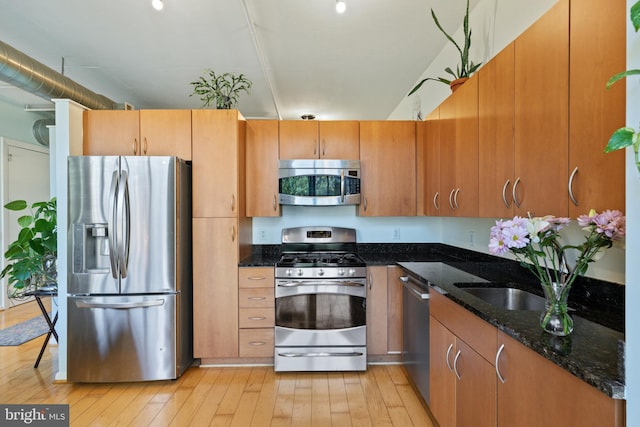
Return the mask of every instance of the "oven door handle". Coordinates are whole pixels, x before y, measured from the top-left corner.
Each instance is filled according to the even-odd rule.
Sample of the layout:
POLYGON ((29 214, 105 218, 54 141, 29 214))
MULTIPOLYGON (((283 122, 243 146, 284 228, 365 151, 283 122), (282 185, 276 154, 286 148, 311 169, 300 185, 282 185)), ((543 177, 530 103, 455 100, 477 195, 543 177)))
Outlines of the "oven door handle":
POLYGON ((280 353, 279 351, 278 356, 285 357, 346 357, 359 357, 365 354, 361 352, 298 352, 286 352, 280 353))
POLYGON ((313 286, 337 286, 360 287, 365 287, 365 283, 361 282, 349 281, 321 281, 305 281, 289 282, 277 283, 278 287, 290 287, 313 286))

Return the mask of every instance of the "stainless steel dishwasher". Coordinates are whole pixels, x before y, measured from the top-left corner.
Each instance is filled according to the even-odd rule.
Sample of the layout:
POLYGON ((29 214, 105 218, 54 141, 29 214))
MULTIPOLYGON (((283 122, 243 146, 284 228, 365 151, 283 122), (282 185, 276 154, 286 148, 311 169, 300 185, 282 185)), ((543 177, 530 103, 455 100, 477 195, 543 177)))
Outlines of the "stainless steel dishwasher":
POLYGON ((410 275, 406 274, 399 277, 403 287, 403 364, 409 376, 427 404, 429 404, 429 299, 428 284, 410 275))

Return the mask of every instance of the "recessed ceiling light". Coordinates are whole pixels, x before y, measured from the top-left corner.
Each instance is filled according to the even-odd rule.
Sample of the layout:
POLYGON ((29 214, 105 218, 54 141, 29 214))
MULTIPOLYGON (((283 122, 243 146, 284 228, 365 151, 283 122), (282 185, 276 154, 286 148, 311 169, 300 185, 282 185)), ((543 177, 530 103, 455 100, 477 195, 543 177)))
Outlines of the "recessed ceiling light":
POLYGON ((158 11, 163 9, 163 4, 162 0, 152 0, 152 5, 154 8, 154 9, 158 10, 158 11))
POLYGON ((303 114, 302 116, 301 114, 301 119, 304 120, 313 120, 317 117, 313 114, 303 114))
POLYGON ((344 0, 337 0, 336 3, 336 11, 341 14, 345 12, 346 8, 346 4, 344 0))

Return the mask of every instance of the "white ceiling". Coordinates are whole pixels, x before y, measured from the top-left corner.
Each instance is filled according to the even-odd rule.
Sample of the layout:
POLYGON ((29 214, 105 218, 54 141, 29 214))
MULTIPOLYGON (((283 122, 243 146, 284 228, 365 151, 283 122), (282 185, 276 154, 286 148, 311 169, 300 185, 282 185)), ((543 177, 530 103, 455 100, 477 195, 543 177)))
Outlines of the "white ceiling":
MULTIPOLYGON (((80 84, 119 103, 128 102, 138 108, 200 108, 199 98, 189 96, 193 89, 189 82, 197 79, 206 67, 221 72, 244 73, 253 83, 250 95, 242 93, 238 107, 245 117, 297 119, 304 113, 312 113, 322 120, 361 120, 386 119, 405 96, 447 42, 432 22, 429 9, 435 10, 444 28, 453 34, 460 27, 465 7, 465 0, 346 0, 347 10, 342 16, 335 12, 335 0, 164 0, 164 10, 155 12, 149 0, 0 0, 0 40, 65 75, 80 84)), ((40 104, 45 101, 0 82, 0 100, 24 104, 40 104)), ((480 0, 471 0, 471 9, 480 0)))

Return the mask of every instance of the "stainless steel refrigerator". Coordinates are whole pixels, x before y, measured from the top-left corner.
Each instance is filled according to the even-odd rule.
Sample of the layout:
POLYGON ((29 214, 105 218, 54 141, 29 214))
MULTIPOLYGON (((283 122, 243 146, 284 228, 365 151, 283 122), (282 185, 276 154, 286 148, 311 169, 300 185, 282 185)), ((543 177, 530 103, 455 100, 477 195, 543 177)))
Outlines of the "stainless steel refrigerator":
POLYGON ((68 159, 68 380, 72 382, 119 382, 176 379, 192 364, 191 172, 190 164, 175 157, 138 156, 132 157, 104 156, 73 156, 68 159))

